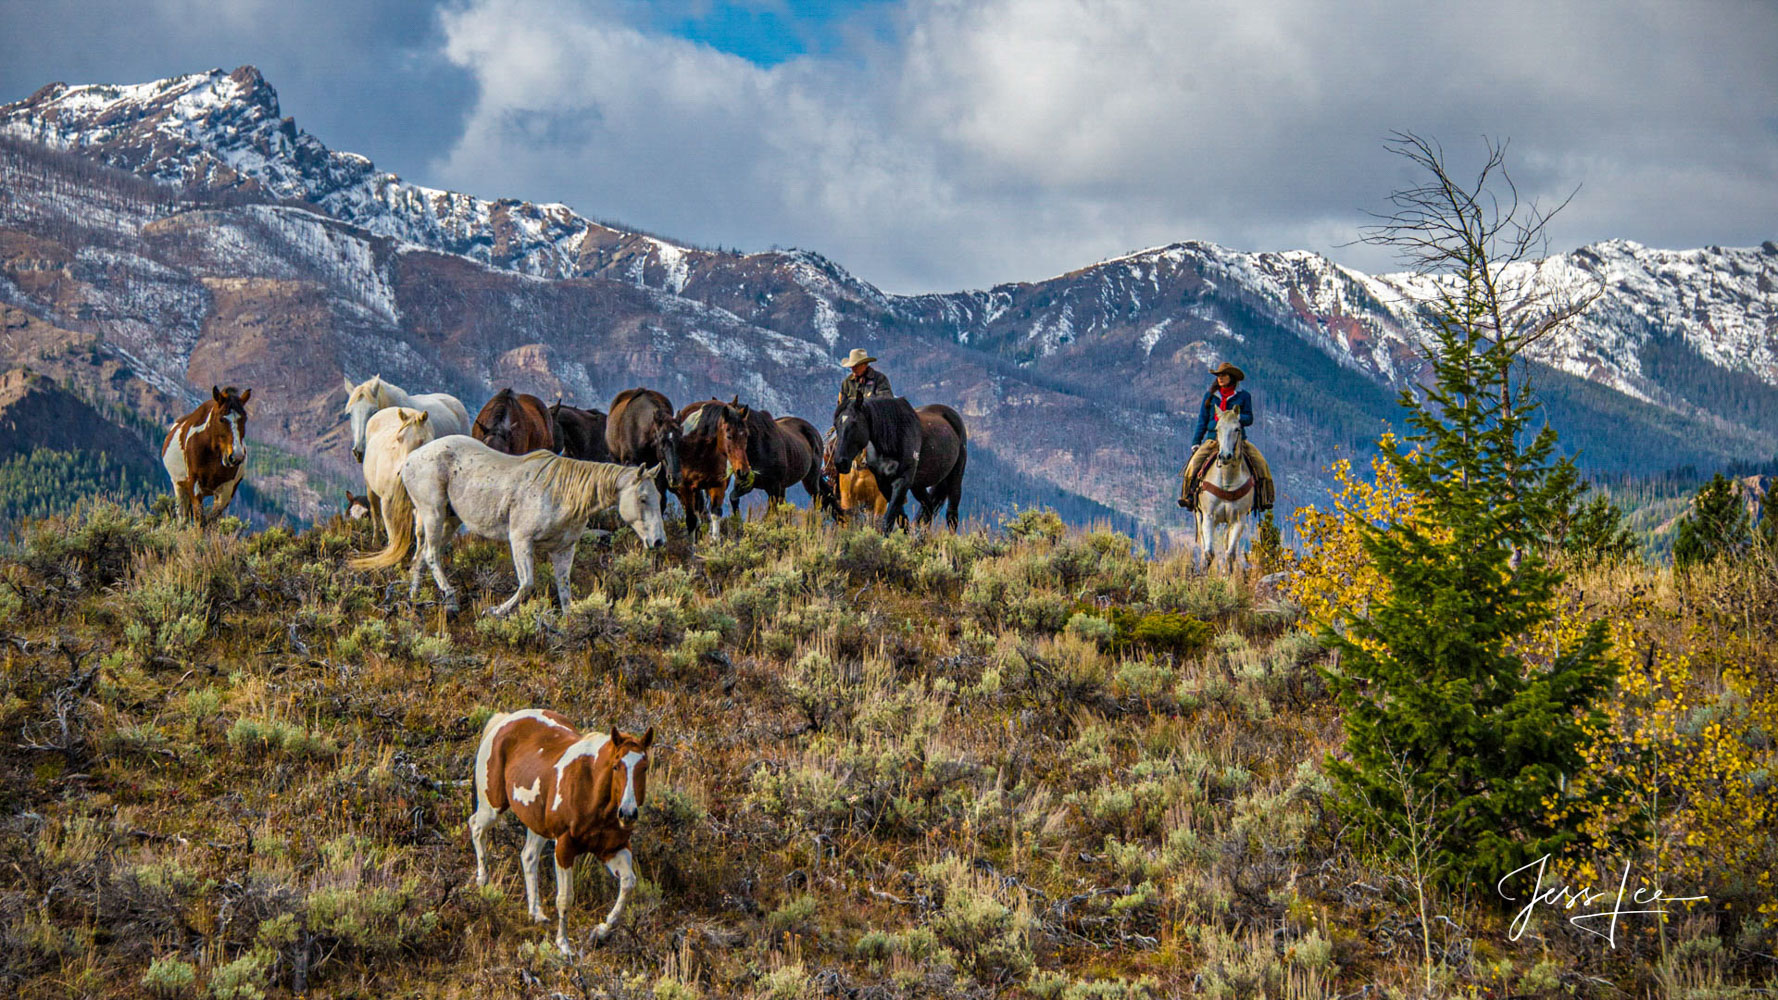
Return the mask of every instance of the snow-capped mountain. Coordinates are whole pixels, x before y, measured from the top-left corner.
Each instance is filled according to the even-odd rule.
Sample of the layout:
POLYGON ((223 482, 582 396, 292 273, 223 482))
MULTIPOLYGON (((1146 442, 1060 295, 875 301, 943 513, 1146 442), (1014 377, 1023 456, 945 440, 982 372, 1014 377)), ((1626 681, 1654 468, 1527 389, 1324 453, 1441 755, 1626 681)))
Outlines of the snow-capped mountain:
MULTIPOLYGON (((1248 369, 1261 407, 1260 439, 1298 497, 1312 491, 1333 448, 1364 448, 1395 414, 1394 391, 1419 375, 1436 278, 1361 274, 1310 252, 1247 253, 1193 241, 1131 253, 1041 281, 944 294, 889 296, 814 251, 738 253, 702 249, 594 221, 562 205, 484 198, 410 184, 297 128, 259 72, 248 66, 132 86, 49 86, 0 110, 0 135, 73 155, 58 162, 16 144, 0 165, 0 303, 11 309, 6 354, 75 377, 63 355, 41 346, 79 341, 115 396, 152 413, 213 377, 281 388, 263 402, 285 447, 345 466, 334 438, 340 376, 387 375, 476 397, 506 383, 588 404, 642 381, 678 394, 739 393, 774 408, 822 418, 838 377, 833 360, 853 345, 881 354, 903 393, 956 404, 971 422, 971 445, 998 457, 1009 484, 1089 497, 1147 524, 1174 518, 1169 496, 1205 367, 1226 357, 1248 369), (76 168, 94 160, 130 174, 76 168)), ((1604 469, 1770 457, 1778 444, 1778 247, 1665 251, 1612 240, 1525 266, 1508 276, 1599 295, 1578 322, 1534 348, 1539 390, 1565 439, 1604 469)))

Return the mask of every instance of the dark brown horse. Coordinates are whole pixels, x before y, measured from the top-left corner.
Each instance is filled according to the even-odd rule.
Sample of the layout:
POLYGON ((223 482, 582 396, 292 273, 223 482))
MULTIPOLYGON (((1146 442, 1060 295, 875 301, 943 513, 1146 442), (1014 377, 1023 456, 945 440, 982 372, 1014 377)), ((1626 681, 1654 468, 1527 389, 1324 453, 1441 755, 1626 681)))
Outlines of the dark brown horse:
POLYGON ((510 387, 497 394, 483 407, 474 420, 472 436, 497 451, 516 456, 539 450, 553 451, 553 433, 548 408, 536 396, 515 393, 510 387))
POLYGON ((246 455, 245 429, 247 418, 245 408, 252 391, 213 387, 213 397, 174 423, 163 444, 162 461, 174 488, 179 513, 194 521, 205 522, 203 498, 213 497, 209 519, 219 518, 227 510, 244 474, 246 455))
POLYGON ((905 499, 911 491, 921 506, 918 523, 929 524, 941 503, 947 504, 946 522, 954 531, 958 526, 958 513, 967 458, 967 436, 961 417, 950 407, 935 403, 916 410, 903 398, 876 397, 865 400, 850 400, 835 411, 835 465, 841 476, 850 472, 854 461, 862 460, 875 476, 879 489, 889 500, 882 524, 884 532, 906 522, 905 499))
POLYGON ((584 409, 565 405, 559 399, 548 408, 554 433, 553 450, 566 457, 584 461, 613 462, 606 440, 607 417, 605 413, 597 409, 584 409))
POLYGON ((684 432, 680 447, 682 481, 675 491, 685 512, 688 533, 695 538, 698 532, 697 513, 706 510, 712 513, 712 533, 719 536, 723 500, 731 470, 739 485, 750 485, 753 478, 748 455, 748 430, 743 408, 713 399, 688 406, 679 412, 678 420, 684 432))
POLYGON ((614 461, 623 464, 649 466, 659 463, 662 467, 661 479, 657 484, 664 494, 669 487, 677 488, 681 480, 680 446, 683 434, 670 401, 661 393, 644 387, 622 391, 613 401, 606 426, 606 442, 614 461))
POLYGON ((730 500, 731 511, 738 511, 740 499, 753 489, 759 489, 767 493, 770 502, 786 502, 787 489, 798 483, 802 484, 814 502, 823 504, 827 495, 821 475, 822 444, 819 432, 805 420, 792 416, 774 419, 768 410, 738 406, 738 402, 730 404, 739 408, 746 422, 748 431, 747 451, 753 478, 750 484, 738 482, 730 500))

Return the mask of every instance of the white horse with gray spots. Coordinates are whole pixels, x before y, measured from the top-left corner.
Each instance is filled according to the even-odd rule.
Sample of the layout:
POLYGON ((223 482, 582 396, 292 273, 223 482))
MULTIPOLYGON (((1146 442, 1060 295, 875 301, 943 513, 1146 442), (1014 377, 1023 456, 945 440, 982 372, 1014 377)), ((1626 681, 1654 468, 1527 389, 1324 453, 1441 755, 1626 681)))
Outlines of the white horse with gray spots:
POLYGON ((570 579, 576 547, 592 513, 612 505, 648 548, 665 546, 660 496, 653 479, 660 469, 581 461, 537 450, 521 456, 505 455, 468 436, 454 435, 439 438, 409 453, 401 465, 399 481, 383 499, 383 515, 390 539, 384 550, 349 561, 355 570, 395 566, 414 549, 409 598, 417 600, 423 570, 429 565, 447 610, 457 609, 457 595, 444 574, 448 541, 460 524, 480 537, 508 539, 519 586, 511 598, 488 612, 497 616, 508 614, 535 590, 535 560, 540 555, 552 565, 558 599, 565 610, 571 602, 570 579))
POLYGON ((367 426, 373 414, 387 407, 404 407, 427 412, 433 436, 440 437, 455 434, 469 434, 472 426, 470 417, 463 403, 452 395, 440 392, 411 394, 399 387, 382 379, 380 374, 355 385, 347 378, 344 382, 348 395, 345 411, 351 422, 352 452, 355 460, 363 462, 366 450, 367 426))

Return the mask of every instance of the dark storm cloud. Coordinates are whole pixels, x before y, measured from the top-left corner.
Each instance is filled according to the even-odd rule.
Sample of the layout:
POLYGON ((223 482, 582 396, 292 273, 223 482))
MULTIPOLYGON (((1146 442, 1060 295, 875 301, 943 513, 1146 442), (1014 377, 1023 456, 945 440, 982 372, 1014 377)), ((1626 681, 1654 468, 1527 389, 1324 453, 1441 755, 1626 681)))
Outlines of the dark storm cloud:
POLYGON ((474 77, 441 56, 442 37, 436 3, 407 0, 82 0, 5 0, 0 11, 0 103, 20 99, 46 83, 135 83, 209 69, 256 64, 279 93, 282 110, 332 147, 366 154, 383 168, 414 176, 455 143, 474 92, 474 77))

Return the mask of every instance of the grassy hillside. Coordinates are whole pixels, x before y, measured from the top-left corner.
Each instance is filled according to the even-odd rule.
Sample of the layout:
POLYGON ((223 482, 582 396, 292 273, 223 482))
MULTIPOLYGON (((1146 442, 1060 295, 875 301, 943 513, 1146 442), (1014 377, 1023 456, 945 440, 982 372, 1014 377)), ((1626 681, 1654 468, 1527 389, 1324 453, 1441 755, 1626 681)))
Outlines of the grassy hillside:
MULTIPOLYGON (((1195 576, 1182 558, 1143 559, 1124 535, 1069 530, 1053 515, 1029 512, 997 529, 913 537, 812 525, 793 512, 750 522, 730 540, 648 554, 626 535, 583 545, 569 611, 534 602, 504 622, 478 616, 513 586, 503 544, 459 543, 450 572, 464 588, 464 615, 409 604, 396 574, 356 575, 341 560, 372 542, 364 525, 206 534, 103 504, 33 528, 0 565, 0 991, 28 997, 94 996, 859 997, 1343 996, 1408 994, 1422 973, 1411 880, 1370 858, 1330 810, 1322 762, 1341 732, 1316 670, 1327 658, 1290 604, 1245 582, 1195 576), (590 727, 657 728, 648 802, 633 846, 643 880, 614 939, 565 961, 525 917, 516 822, 497 827, 489 888, 471 888, 467 778, 481 724, 493 710, 549 706, 590 727)), ((1552 915, 1510 942, 1504 913, 1486 899, 1439 900, 1431 943, 1443 990, 1460 995, 1600 995, 1770 978, 1765 946, 1696 913, 1658 942, 1641 924, 1612 950, 1552 915)), ((1586 584, 1594 605, 1632 591, 1690 628, 1671 581, 1646 569, 1619 569, 1586 584)), ((615 895, 611 878, 583 863, 569 932, 582 940, 615 895)))

